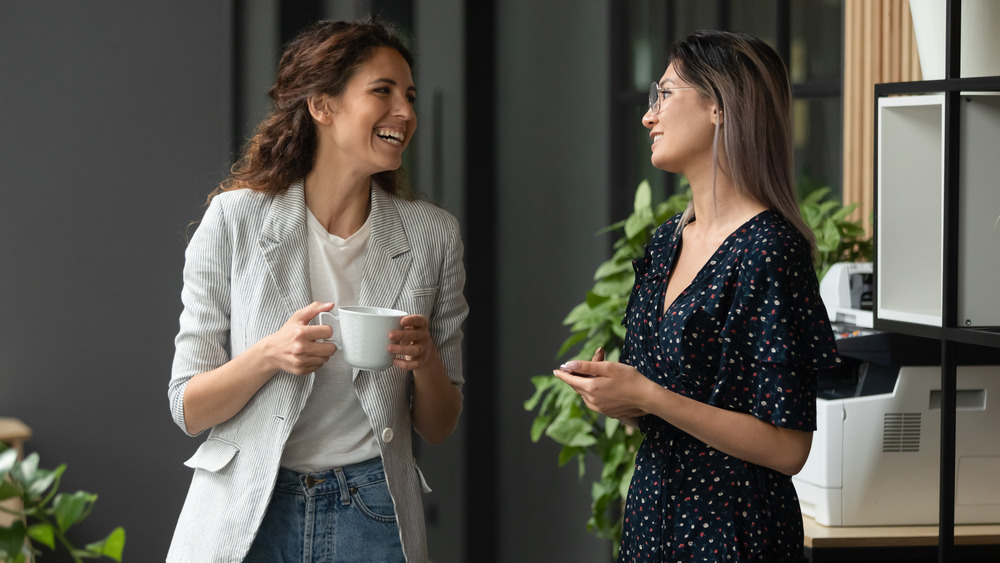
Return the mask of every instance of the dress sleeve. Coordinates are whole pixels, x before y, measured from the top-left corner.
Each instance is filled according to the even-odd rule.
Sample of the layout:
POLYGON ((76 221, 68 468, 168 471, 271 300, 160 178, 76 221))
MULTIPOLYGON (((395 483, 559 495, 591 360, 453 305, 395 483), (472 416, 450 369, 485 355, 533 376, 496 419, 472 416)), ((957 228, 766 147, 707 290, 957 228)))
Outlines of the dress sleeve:
POLYGON ((741 409, 778 426, 806 430, 815 430, 816 375, 818 371, 840 364, 831 327, 818 290, 818 284, 805 240, 775 241, 752 250, 742 263, 735 297, 724 330, 730 344, 724 366, 731 372, 725 379, 731 384, 740 380, 744 391, 741 409))

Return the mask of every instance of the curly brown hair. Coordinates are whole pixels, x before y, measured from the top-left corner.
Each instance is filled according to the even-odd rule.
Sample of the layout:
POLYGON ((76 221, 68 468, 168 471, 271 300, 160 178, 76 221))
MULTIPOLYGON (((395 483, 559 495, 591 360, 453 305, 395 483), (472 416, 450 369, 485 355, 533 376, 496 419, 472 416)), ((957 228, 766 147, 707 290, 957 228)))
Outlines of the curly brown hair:
MULTIPOLYGON (((319 21, 308 26, 286 45, 279 63, 275 82, 268 92, 273 101, 272 109, 245 147, 242 156, 232 167, 230 177, 223 181, 210 198, 219 192, 247 188, 271 194, 279 193, 307 174, 313 168, 317 144, 316 130, 307 105, 309 96, 321 93, 335 97, 341 95, 358 68, 370 60, 378 47, 389 47, 398 51, 412 70, 414 64, 412 56, 393 26, 375 17, 352 21, 319 21)), ((408 191, 397 170, 378 172, 372 177, 380 187, 390 193, 406 196, 408 191)))

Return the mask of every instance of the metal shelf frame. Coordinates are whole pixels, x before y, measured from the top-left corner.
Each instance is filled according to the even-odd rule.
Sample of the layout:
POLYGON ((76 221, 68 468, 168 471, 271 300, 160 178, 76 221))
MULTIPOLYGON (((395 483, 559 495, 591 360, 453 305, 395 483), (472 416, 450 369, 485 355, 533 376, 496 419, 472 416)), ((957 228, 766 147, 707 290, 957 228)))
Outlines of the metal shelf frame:
MULTIPOLYGON (((947 5, 946 30, 945 79, 876 85, 874 101, 877 116, 879 98, 895 95, 945 93, 943 134, 944 152, 942 288, 942 327, 930 326, 878 318, 876 305, 875 328, 936 339, 941 342, 941 384, 942 402, 941 421, 940 500, 938 557, 940 562, 952 562, 955 556, 956 415, 957 367, 964 352, 971 347, 995 349, 1000 365, 1000 328, 970 328, 958 326, 958 258, 960 114, 959 102, 963 92, 1000 91, 1000 76, 960 78, 961 0, 949 0, 947 5)), ((878 197, 878 167, 876 162, 874 174, 875 197, 878 197)), ((879 136, 877 119, 874 130, 876 148, 879 136)))

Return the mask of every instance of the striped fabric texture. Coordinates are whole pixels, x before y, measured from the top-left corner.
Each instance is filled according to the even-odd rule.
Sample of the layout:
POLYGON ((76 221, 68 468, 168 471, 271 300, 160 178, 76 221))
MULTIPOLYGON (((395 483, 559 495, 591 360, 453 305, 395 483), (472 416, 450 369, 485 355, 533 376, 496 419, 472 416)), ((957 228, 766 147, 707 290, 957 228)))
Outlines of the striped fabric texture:
MULTIPOLYGON (((295 311, 311 303, 304 190, 300 181, 281 194, 270 196, 246 189, 223 193, 214 197, 187 248, 182 295, 183 308, 168 393, 173 420, 185 433, 183 398, 186 385, 192 376, 220 366, 266 336, 278 331, 295 311)), ((195 471, 167 557, 167 562, 240 562, 250 547, 269 501, 284 444, 310 393, 314 377, 278 372, 235 417, 212 428, 206 440, 185 464, 195 471)), ((448 213, 426 202, 402 200, 371 184, 371 233, 360 293, 360 305, 389 307, 428 317, 431 334, 453 384, 462 387, 461 325, 469 312, 463 293, 465 274, 462 262, 463 249, 458 222, 448 213)), ((381 372, 354 370, 354 386, 378 440, 407 562, 426 562, 426 536, 421 496, 421 479, 412 453, 410 409, 413 373, 393 367, 381 372)))

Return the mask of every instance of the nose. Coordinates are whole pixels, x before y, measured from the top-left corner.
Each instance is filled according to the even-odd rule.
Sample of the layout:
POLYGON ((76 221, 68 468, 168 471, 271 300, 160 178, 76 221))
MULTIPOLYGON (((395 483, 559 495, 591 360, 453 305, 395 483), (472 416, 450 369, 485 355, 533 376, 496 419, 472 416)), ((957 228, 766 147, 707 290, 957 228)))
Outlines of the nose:
POLYGON ((650 129, 655 125, 658 120, 658 116, 651 109, 647 109, 647 112, 643 115, 642 120, 643 125, 648 129, 650 129))
POLYGON ((415 108, 408 98, 406 93, 403 93, 394 99, 397 101, 395 101, 392 113, 396 116, 408 121, 413 119, 416 117, 415 108))

